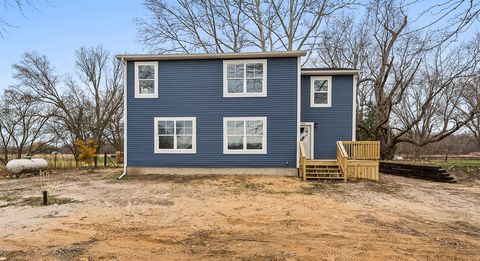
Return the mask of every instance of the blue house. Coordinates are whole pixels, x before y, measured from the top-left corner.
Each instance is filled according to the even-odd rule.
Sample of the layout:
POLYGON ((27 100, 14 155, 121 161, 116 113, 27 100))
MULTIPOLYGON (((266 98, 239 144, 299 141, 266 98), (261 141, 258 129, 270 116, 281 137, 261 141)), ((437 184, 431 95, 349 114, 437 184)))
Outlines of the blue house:
POLYGON ((325 160, 326 165, 335 165, 337 157, 337 141, 355 141, 355 124, 356 78, 358 71, 353 69, 335 69, 301 68, 301 57, 307 53, 303 51, 287 51, 283 52, 260 52, 209 54, 143 55, 117 55, 126 66, 125 103, 125 164, 127 173, 150 173, 247 174, 297 175, 302 155, 307 159, 325 160))

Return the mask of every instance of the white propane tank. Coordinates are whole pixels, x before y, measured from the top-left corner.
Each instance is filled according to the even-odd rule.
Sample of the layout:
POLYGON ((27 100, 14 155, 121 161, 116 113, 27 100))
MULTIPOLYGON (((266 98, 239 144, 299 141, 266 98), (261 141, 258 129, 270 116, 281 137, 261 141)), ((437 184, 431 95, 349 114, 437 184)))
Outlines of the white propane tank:
POLYGON ((9 172, 17 175, 23 173, 30 173, 35 172, 42 171, 47 169, 48 165, 47 161, 43 159, 16 159, 9 161, 6 166, 6 170, 9 172))

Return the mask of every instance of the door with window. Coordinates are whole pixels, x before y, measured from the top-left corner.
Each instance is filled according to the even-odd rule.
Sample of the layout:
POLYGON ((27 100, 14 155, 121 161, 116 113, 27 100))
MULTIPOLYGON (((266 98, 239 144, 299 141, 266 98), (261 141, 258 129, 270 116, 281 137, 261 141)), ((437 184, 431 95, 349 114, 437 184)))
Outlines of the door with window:
POLYGON ((313 123, 302 123, 300 127, 300 141, 303 142, 306 156, 307 159, 313 159, 313 123))

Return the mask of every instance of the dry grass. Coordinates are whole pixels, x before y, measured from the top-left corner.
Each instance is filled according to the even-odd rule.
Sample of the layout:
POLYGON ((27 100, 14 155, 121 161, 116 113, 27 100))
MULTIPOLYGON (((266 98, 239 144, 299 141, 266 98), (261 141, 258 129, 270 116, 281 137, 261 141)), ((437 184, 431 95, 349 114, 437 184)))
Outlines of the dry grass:
MULTIPOLYGON (((66 204, 77 203, 80 202, 76 200, 71 198, 62 197, 58 197, 54 195, 48 195, 47 198, 48 205, 59 205, 66 204)), ((22 198, 21 200, 18 204, 21 206, 28 206, 37 207, 42 206, 43 201, 43 197, 36 197, 32 196, 34 197, 30 197, 22 198)))
MULTIPOLYGON (((48 154, 35 154, 32 158, 41 158, 46 160, 48 164, 48 168, 51 170, 59 170, 63 171, 67 170, 84 169, 89 169, 93 166, 80 162, 78 166, 76 165, 75 160, 72 154, 63 154, 57 155, 56 160, 54 155, 48 154)), ((108 165, 104 166, 104 160, 105 158, 103 154, 98 154, 98 161, 97 168, 110 168, 114 167, 119 168, 123 168, 123 163, 119 163, 117 164, 115 159, 107 155, 107 164, 108 165)), ((5 166, 0 165, 0 173, 4 173, 6 176, 5 166)))

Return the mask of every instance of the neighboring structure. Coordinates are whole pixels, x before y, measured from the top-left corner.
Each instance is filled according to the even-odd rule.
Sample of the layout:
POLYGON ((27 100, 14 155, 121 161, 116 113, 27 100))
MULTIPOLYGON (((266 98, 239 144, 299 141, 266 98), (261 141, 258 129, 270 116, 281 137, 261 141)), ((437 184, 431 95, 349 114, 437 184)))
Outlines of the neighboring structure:
POLYGON ((337 149, 336 141, 355 140, 355 124, 356 78, 358 71, 351 69, 302 69, 300 58, 307 52, 299 51, 281 52, 172 55, 120 55, 116 57, 126 64, 125 116, 125 159, 126 171, 141 173, 198 173, 296 175, 301 155, 299 142, 303 141, 306 159, 336 159, 337 149))

